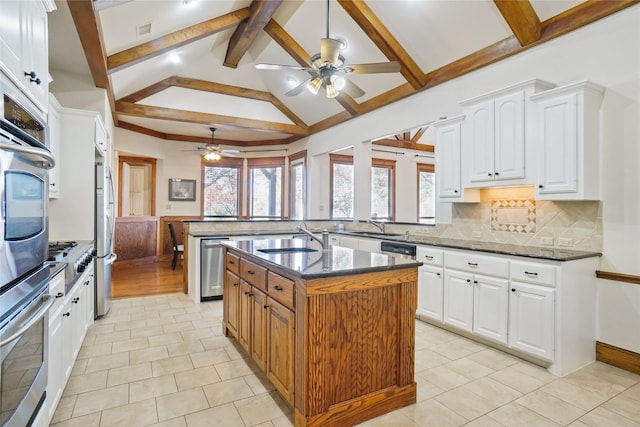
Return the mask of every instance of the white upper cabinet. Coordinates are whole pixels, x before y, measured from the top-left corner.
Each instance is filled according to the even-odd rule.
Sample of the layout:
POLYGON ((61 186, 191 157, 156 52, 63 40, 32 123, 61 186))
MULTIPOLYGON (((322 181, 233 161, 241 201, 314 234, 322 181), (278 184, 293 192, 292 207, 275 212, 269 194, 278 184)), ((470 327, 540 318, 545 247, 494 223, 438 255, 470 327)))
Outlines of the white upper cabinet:
POLYGON ((461 116, 443 120, 434 124, 436 136, 435 155, 435 167, 437 191, 437 197, 440 202, 479 202, 479 192, 472 190, 465 192, 462 186, 461 171, 461 126, 464 116, 461 116))
POLYGON ((49 170, 49 198, 59 198, 61 191, 60 179, 61 161, 60 151, 61 137, 61 122, 60 113, 61 107, 56 98, 50 94, 49 97, 48 125, 49 129, 49 147, 56 161, 55 167, 49 170))
POLYGON ((462 145, 462 170, 467 172, 463 177, 463 186, 471 188, 476 187, 489 187, 495 185, 515 185, 532 184, 535 176, 532 170, 532 156, 527 153, 527 147, 533 139, 535 128, 529 129, 528 124, 534 124, 533 116, 534 112, 527 97, 539 91, 553 88, 552 84, 538 80, 530 80, 504 89, 461 102, 466 118, 462 125, 461 141, 462 145))
POLYGON ((46 113, 48 106, 48 86, 49 82, 48 59, 48 21, 47 12, 55 9, 55 4, 51 1, 31 0, 33 1, 0 1, 0 68, 27 96, 42 112, 46 113))
POLYGON ((597 200, 601 198, 599 156, 599 111, 605 89, 590 82, 583 81, 541 93, 531 97, 538 107, 538 124, 539 142, 538 175, 536 185, 536 200, 597 200))

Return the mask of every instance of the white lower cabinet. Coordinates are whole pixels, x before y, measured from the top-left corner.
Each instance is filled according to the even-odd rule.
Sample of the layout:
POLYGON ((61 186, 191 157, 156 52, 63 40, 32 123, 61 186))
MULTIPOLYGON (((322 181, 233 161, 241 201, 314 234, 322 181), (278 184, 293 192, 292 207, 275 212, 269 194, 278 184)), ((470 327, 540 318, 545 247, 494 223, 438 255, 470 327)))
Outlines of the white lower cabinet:
POLYGON ((508 298, 508 280, 452 270, 445 270, 444 297, 444 323, 503 344, 507 344, 508 298))
POLYGON ((509 300, 509 346, 549 361, 554 361, 554 340, 555 318, 554 314, 555 304, 555 289, 548 287, 516 282, 511 282, 509 300))
POLYGON ((422 316, 442 322, 443 320, 443 305, 444 291, 443 287, 444 279, 442 267, 436 267, 425 265, 419 268, 418 285, 418 304, 417 315, 422 316))
POLYGON ((49 335, 48 378, 46 407, 47 425, 52 419, 76 360, 85 337, 88 327, 93 323, 94 299, 93 262, 86 269, 69 292, 65 296, 65 273, 58 274, 50 283, 50 294, 57 300, 52 307, 49 317, 49 335))

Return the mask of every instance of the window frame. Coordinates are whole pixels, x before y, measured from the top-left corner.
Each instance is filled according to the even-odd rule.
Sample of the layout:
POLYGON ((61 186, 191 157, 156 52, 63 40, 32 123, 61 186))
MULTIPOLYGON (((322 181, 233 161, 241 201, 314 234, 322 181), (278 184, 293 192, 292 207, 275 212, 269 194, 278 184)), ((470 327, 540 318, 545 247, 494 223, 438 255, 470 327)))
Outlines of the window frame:
POLYGON ((291 219, 305 219, 307 212, 307 151, 304 150, 288 156, 289 166, 289 173, 288 177, 289 181, 288 185, 289 195, 289 208, 288 217, 291 219), (302 164, 302 174, 303 172, 302 183, 303 189, 302 214, 302 218, 294 218, 293 213, 293 208, 295 205, 295 192, 293 186, 295 181, 292 179, 293 173, 293 168, 298 166, 302 164))
POLYGON ((284 206, 285 172, 285 157, 263 157, 259 158, 253 158, 247 159, 247 178, 248 182, 247 191, 247 197, 246 201, 247 205, 247 217, 251 219, 256 218, 277 218, 281 219, 285 218, 284 206), (253 208, 252 201, 253 190, 252 173, 253 169, 265 168, 266 167, 281 167, 281 172, 280 177, 281 181, 280 186, 280 215, 272 216, 253 216, 252 213, 253 208))
MULTIPOLYGON (((389 199, 389 218, 383 217, 380 219, 385 219, 389 221, 395 221, 396 213, 395 206, 396 208, 396 162, 395 160, 376 158, 372 158, 371 168, 375 167, 380 168, 385 168, 390 170, 389 177, 390 175, 391 182, 389 185, 389 190, 391 193, 389 199)), ((372 212, 369 213, 372 215, 372 212)))
MULTIPOLYGON (((421 191, 420 184, 420 176, 421 172, 426 172, 434 174, 434 200, 436 200, 435 193, 436 188, 435 177, 435 164, 417 163, 416 171, 417 187, 417 196, 416 194, 417 206, 416 217, 418 223, 422 223, 422 219, 423 219, 420 215, 420 195, 421 191)), ((435 220, 435 206, 434 209, 434 217, 424 217, 424 220, 428 220, 432 219, 435 220)))
POLYGON ((202 218, 235 218, 237 219, 242 218, 243 196, 243 159, 231 158, 223 158, 217 161, 208 161, 203 157, 201 161, 201 200, 200 213, 202 218), (205 199, 205 171, 207 167, 217 167, 236 168, 238 171, 237 205, 238 211, 236 216, 226 215, 214 215, 216 216, 205 215, 204 211, 205 199))
MULTIPOLYGON (((353 217, 333 217, 334 195, 334 165, 336 164, 351 165, 353 168, 353 156, 348 155, 334 154, 330 154, 330 207, 329 205, 331 219, 337 219, 344 220, 353 219, 353 217)), ((355 189, 353 187, 352 191, 353 193, 355 189)), ((353 194, 354 199, 355 201, 355 194, 353 194)), ((355 176, 355 170, 354 173, 355 176)))

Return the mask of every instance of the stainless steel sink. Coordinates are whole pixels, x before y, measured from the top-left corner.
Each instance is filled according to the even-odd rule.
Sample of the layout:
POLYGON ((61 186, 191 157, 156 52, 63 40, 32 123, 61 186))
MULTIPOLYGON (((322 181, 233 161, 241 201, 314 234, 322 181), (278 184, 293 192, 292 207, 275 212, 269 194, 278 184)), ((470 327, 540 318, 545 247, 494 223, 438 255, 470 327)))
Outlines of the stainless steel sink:
POLYGON ((272 248, 258 249, 259 252, 270 254, 271 253, 287 253, 310 252, 317 252, 317 249, 314 249, 306 247, 290 247, 286 248, 272 248))

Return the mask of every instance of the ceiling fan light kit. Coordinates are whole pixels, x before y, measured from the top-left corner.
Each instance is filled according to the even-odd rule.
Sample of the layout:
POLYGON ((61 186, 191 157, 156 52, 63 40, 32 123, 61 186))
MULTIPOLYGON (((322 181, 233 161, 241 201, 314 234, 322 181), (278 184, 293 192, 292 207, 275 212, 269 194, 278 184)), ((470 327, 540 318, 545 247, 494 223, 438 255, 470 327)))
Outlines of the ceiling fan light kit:
POLYGON ((354 64, 346 66, 344 56, 340 55, 340 50, 346 48, 346 40, 330 38, 329 25, 329 0, 327 0, 327 33, 325 38, 321 38, 320 51, 310 58, 311 67, 268 64, 256 64, 256 68, 271 70, 291 70, 308 71, 312 77, 284 94, 288 96, 295 96, 302 92, 305 86, 313 95, 318 93, 321 86, 325 87, 327 98, 335 98, 344 89, 347 94, 354 98, 362 96, 366 93, 353 82, 347 82, 343 76, 353 73, 357 74, 380 73, 392 73, 400 71, 400 65, 395 61, 380 63, 354 64))

